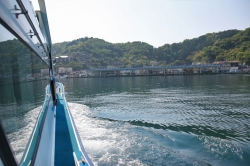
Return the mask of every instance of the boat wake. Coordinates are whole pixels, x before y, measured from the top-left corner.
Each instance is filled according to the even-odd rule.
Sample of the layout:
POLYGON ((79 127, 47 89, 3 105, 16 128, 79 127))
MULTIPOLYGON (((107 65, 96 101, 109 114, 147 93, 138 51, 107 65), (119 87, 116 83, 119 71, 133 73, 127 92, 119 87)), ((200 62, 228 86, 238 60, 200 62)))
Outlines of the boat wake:
POLYGON ((88 106, 74 103, 68 103, 81 138, 87 152, 95 165, 226 165, 224 164, 233 165, 240 161, 244 166, 245 161, 242 161, 243 151, 241 147, 231 141, 211 136, 200 135, 171 130, 166 127, 159 125, 136 121, 126 121, 103 117, 97 114, 95 110, 91 110, 88 106))
MULTIPOLYGON (((94 165, 233 165, 238 164, 243 165, 247 165, 248 161, 247 162, 244 156, 248 154, 242 147, 233 141, 228 140, 212 136, 202 135, 198 135, 191 132, 189 133, 178 130, 172 126, 173 128, 159 124, 155 124, 141 121, 133 121, 119 120, 100 116, 96 111, 91 109, 86 105, 74 103, 68 103, 71 112, 78 130, 80 136, 86 151, 94 163, 94 165)), ((41 107, 32 110, 22 116, 18 116, 13 119, 5 119, 9 121, 7 128, 10 131, 8 136, 18 161, 20 160, 34 126, 36 119, 41 107), (25 125, 20 128, 16 129, 12 126, 16 123, 21 123, 25 125)))

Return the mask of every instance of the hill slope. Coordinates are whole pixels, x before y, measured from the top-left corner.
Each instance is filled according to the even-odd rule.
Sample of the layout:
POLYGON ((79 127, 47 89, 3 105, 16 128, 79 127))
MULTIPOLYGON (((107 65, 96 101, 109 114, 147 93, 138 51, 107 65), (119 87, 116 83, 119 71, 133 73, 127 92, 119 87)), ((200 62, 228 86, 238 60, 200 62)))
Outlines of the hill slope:
POLYGON ((231 30, 215 33, 211 33, 192 39, 187 39, 180 43, 166 44, 160 47, 156 48, 144 42, 132 42, 112 44, 101 39, 93 38, 81 38, 73 41, 53 44, 53 48, 52 52, 54 56, 67 55, 73 56, 71 62, 63 62, 57 63, 57 66, 69 66, 74 67, 74 69, 94 67, 101 67, 114 66, 118 67, 127 66, 149 65, 150 61, 157 61, 161 65, 175 65, 190 64, 193 62, 199 62, 210 63, 216 60, 237 60, 243 63, 250 64, 250 28, 248 28, 243 31, 237 30, 231 30))

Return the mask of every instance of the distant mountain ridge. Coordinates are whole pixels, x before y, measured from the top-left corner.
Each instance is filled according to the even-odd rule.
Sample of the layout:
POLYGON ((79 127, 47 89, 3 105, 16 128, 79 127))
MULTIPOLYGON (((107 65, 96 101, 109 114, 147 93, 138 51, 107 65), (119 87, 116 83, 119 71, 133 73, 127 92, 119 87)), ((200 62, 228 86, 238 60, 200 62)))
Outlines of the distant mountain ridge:
POLYGON ((159 65, 179 65, 190 64, 194 62, 211 63, 218 60, 237 60, 241 63, 244 63, 250 65, 250 27, 242 31, 240 30, 231 30, 215 33, 209 33, 193 39, 187 39, 180 43, 166 44, 160 47, 155 48, 147 43, 138 41, 134 42, 120 43, 110 43, 98 38, 87 38, 89 37, 82 38, 69 42, 65 42, 53 44, 52 51, 53 55, 56 56, 67 55, 72 57, 70 62, 61 62, 57 63, 57 66, 73 67, 75 69, 95 67, 103 67, 114 66, 116 67, 133 66, 149 65, 151 60, 152 61, 158 62, 159 65))

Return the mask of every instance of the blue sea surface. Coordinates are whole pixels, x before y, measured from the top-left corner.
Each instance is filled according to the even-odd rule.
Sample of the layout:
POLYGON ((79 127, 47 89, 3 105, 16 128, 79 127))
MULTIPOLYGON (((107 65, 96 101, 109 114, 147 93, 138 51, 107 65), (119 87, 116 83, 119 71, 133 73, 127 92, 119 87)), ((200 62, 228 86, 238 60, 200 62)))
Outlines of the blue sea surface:
MULTIPOLYGON (((129 77, 85 78, 65 78, 57 80, 64 84, 67 100, 85 149, 95 165, 103 166, 110 165, 141 165, 145 166, 156 165, 185 165, 198 166, 202 165, 229 166, 245 166, 250 165, 250 75, 196 75, 194 76, 161 76, 129 77)), ((29 112, 23 112, 12 114, 17 116, 6 117, 6 127, 12 147, 18 159, 20 159, 25 148, 26 143, 30 135, 41 107, 36 108, 38 103, 32 105, 28 102, 22 101, 27 108, 31 108, 29 112), (14 126, 20 123, 19 127, 14 126)), ((37 100, 42 104, 44 92, 39 91, 37 100)))
POLYGON ((207 76, 177 76, 135 77, 84 78, 73 78, 59 80, 65 84, 66 97, 68 101, 81 137, 86 150, 95 165, 250 165, 250 94, 250 77, 246 75, 211 75, 207 76))

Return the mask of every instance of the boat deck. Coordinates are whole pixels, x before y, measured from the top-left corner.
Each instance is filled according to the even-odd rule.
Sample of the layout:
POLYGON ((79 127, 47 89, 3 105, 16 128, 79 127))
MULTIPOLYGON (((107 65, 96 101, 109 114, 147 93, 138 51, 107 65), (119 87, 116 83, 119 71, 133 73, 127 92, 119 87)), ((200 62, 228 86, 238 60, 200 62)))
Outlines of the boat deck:
POLYGON ((86 153, 82 143, 67 103, 64 93, 64 86, 60 83, 56 83, 56 88, 57 104, 55 107, 51 99, 50 88, 49 84, 46 88, 46 95, 44 103, 41 111, 39 115, 27 147, 26 148, 20 165, 24 166, 31 165, 50 165, 61 166, 63 165, 70 166, 74 165, 79 166, 93 166, 92 162, 86 153))
POLYGON ((58 101, 56 109, 56 119, 55 146, 55 166, 68 165, 74 165, 73 150, 73 149, 70 136, 69 127, 67 121, 67 115, 65 103, 63 99, 60 99, 59 95, 57 95, 58 99, 58 101))
POLYGON ((91 161, 88 157, 83 147, 75 125, 71 114, 67 105, 67 102, 64 93, 64 88, 62 84, 57 82, 56 87, 57 101, 56 112, 56 116, 55 137, 55 153, 54 164, 55 166, 70 165, 85 165, 83 166, 93 165, 91 161))

